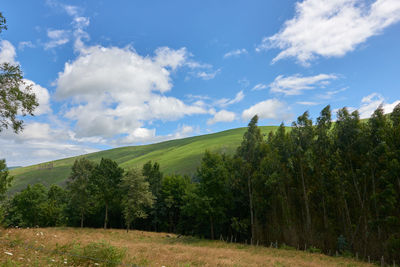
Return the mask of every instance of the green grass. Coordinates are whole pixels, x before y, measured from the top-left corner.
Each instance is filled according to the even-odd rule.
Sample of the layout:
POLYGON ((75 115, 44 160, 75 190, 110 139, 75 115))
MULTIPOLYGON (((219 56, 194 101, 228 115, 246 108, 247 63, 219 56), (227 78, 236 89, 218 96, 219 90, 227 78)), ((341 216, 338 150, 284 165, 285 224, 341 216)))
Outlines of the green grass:
MULTIPOLYGON (((161 170, 166 174, 194 174, 206 149, 215 152, 223 152, 228 154, 232 154, 240 144, 244 133, 247 128, 238 128, 211 134, 198 136, 168 141, 149 145, 123 147, 92 153, 83 156, 98 163, 101 158, 109 158, 116 161, 119 165, 125 169, 136 167, 140 168, 149 160, 158 162, 161 166, 161 170)), ((15 177, 9 192, 14 193, 23 189, 29 184, 41 183, 47 186, 54 184, 63 186, 69 174, 76 157, 53 161, 53 169, 39 169, 40 164, 14 169, 9 172, 15 177)), ((278 128, 277 126, 261 126, 260 128, 263 134, 268 134, 269 132, 278 128)))

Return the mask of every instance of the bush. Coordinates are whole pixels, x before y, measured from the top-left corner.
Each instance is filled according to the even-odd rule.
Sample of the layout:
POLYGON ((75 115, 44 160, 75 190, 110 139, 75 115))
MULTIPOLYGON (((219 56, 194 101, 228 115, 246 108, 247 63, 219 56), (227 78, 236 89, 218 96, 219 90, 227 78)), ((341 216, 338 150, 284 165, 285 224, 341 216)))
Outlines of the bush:
POLYGON ((95 263, 98 263, 102 266, 108 266, 110 267, 119 265, 124 257, 126 252, 125 249, 121 249, 113 246, 108 243, 104 242, 93 242, 83 247, 79 244, 73 246, 73 247, 67 254, 69 257, 69 262, 74 265, 83 266, 91 266, 95 263))
POLYGON ((279 247, 282 249, 287 250, 296 250, 296 248, 291 246, 285 245, 287 244, 283 244, 279 247))
POLYGON ((310 246, 307 250, 308 252, 313 253, 321 253, 321 249, 317 248, 313 246, 310 246))

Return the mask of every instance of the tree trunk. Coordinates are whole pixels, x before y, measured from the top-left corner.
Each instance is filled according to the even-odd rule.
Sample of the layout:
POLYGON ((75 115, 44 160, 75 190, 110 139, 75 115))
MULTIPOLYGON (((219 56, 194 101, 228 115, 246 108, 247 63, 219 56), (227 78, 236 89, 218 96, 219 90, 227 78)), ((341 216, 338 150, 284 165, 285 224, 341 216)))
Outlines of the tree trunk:
POLYGON ((105 207, 105 216, 104 225, 104 229, 107 229, 108 215, 108 205, 106 202, 105 207))
POLYGON ((248 184, 249 200, 249 204, 251 220, 251 240, 254 240, 255 234, 254 216, 253 211, 253 198, 252 194, 251 179, 249 174, 248 176, 248 184))
POLYGON ((309 207, 308 198, 306 190, 305 181, 302 164, 300 162, 300 172, 302 181, 303 193, 305 206, 306 212, 306 219, 307 235, 309 239, 311 235, 311 219, 309 207))
POLYGON ((214 232, 213 219, 211 215, 210 218, 210 229, 211 239, 214 240, 214 232))
POLYGON ((84 214, 82 209, 81 212, 81 225, 80 223, 81 228, 83 228, 84 214))

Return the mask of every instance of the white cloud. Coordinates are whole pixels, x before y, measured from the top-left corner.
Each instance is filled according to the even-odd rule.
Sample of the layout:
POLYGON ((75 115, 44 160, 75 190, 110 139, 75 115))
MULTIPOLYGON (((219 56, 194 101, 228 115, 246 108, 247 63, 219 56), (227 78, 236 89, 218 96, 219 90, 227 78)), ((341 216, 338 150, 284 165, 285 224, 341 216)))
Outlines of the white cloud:
POLYGON ((319 104, 318 102, 306 101, 298 101, 300 102, 295 102, 298 104, 308 106, 314 106, 319 104))
POLYGON ((19 50, 23 50, 27 47, 29 48, 33 48, 36 46, 30 41, 21 41, 20 43, 19 41, 18 48, 19 50))
POLYGON ((273 82, 269 86, 271 92, 278 93, 282 93, 287 96, 288 95, 298 95, 302 94, 304 90, 313 90, 316 86, 320 87, 324 87, 330 83, 330 80, 338 78, 337 76, 332 74, 321 74, 313 76, 302 77, 301 75, 297 74, 296 75, 288 76, 286 77, 282 75, 277 76, 273 82))
POLYGON ((233 112, 231 112, 226 110, 222 110, 220 111, 215 113, 212 119, 207 120, 207 124, 210 125, 214 124, 218 122, 231 122, 235 120, 236 116, 237 115, 233 112))
POLYGON ((34 114, 35 115, 41 115, 52 112, 51 111, 50 104, 50 95, 47 89, 37 84, 30 80, 26 79, 24 79, 25 86, 31 86, 31 93, 34 93, 39 104, 39 106, 35 109, 34 114))
POLYGON ((225 54, 224 53, 224 58, 235 57, 237 57, 243 54, 247 54, 248 53, 247 50, 243 48, 244 49, 238 49, 230 51, 225 54))
POLYGON ((24 166, 52 160, 85 154, 94 152, 99 150, 74 142, 70 141, 67 131, 64 129, 53 129, 49 124, 45 123, 34 122, 32 123, 26 123, 24 131, 16 135, 11 129, 6 129, 0 133, 0 158, 6 158, 8 167, 9 166, 23 165, 24 166))
POLYGON ((44 45, 44 47, 46 50, 60 46, 61 46, 69 42, 69 32, 65 30, 54 30, 48 29, 47 32, 47 36, 49 37, 50 41, 46 42, 44 45))
POLYGON ((216 102, 215 104, 221 107, 225 107, 239 102, 244 99, 244 94, 242 89, 241 91, 239 91, 233 99, 223 98, 217 101, 216 102))
MULTIPOLYGON (((31 91, 35 94, 38 101, 39 105, 34 112, 35 115, 41 115, 47 113, 51 111, 49 102, 50 100, 50 96, 47 89, 42 87, 34 82, 27 79, 23 79, 23 82, 26 84, 22 87, 31 86, 31 91)), ((10 42, 6 40, 2 40, 0 43, 0 64, 6 62, 14 64, 18 64, 15 59, 16 57, 16 51, 14 46, 10 42)))
POLYGON ((279 99, 268 99, 264 101, 258 103, 243 111, 242 114, 242 118, 245 120, 250 120, 254 115, 258 115, 260 119, 270 119, 284 121, 291 120, 292 116, 289 111, 287 104, 278 100, 279 99))
POLYGON ((186 58, 186 49, 182 48, 177 50, 164 47, 156 50, 154 57, 138 55, 131 47, 124 48, 95 46, 85 48, 75 61, 65 63, 64 71, 59 73, 57 81, 56 97, 60 99, 70 99, 72 107, 66 112, 65 116, 70 119, 76 121, 76 138, 97 136, 107 138, 122 134, 132 134, 137 128, 142 128, 145 122, 155 120, 175 120, 190 115, 208 113, 199 102, 189 105, 174 97, 170 97, 163 95, 172 89, 170 74, 171 70, 184 65, 186 58))
POLYGON ((178 139, 184 138, 190 136, 194 131, 194 127, 187 125, 182 125, 177 128, 175 132, 167 135, 156 135, 156 129, 138 128, 124 138, 116 140, 112 143, 115 145, 124 145, 143 144, 150 143, 161 142, 169 140, 178 139))
POLYGON ((371 117, 371 116, 376 109, 382 104, 383 105, 383 109, 385 113, 391 113, 396 105, 400 103, 400 100, 395 101, 392 103, 386 103, 384 97, 381 95, 377 93, 373 93, 369 95, 364 97, 363 97, 361 101, 361 105, 358 110, 360 114, 360 118, 362 119, 371 117))
POLYGON ((256 85, 251 89, 253 91, 262 90, 267 88, 267 85, 260 83, 256 85))
POLYGON ((9 41, 5 40, 1 40, 0 43, 0 64, 2 63, 6 63, 17 64, 16 59, 15 61, 16 53, 15 48, 9 41))
POLYGON ((196 73, 196 77, 201 78, 204 80, 209 80, 215 78, 216 75, 221 72, 221 69, 218 69, 214 71, 208 71, 210 72, 205 71, 201 71, 196 73))
POLYGON ((339 93, 347 90, 349 88, 345 87, 337 90, 329 91, 328 91, 323 94, 319 95, 318 97, 322 99, 330 99, 334 96, 339 93))
POLYGON ((188 54, 186 50, 184 47, 177 50, 174 50, 168 47, 161 47, 156 49, 155 54, 156 54, 155 58, 155 62, 161 66, 168 66, 172 68, 173 70, 183 65, 186 60, 188 54))
POLYGON ((353 50, 360 44, 365 42, 369 37, 382 33, 382 30, 400 20, 400 1, 396 0, 377 0, 372 2, 364 0, 359 1, 353 0, 307 0, 296 3, 296 15, 290 20, 286 21, 282 29, 274 35, 263 39, 261 44, 255 49, 258 51, 274 48, 282 50, 273 60, 273 63, 283 58, 294 57, 299 62, 304 65, 308 65, 310 61, 319 56, 326 57, 340 57, 353 50))

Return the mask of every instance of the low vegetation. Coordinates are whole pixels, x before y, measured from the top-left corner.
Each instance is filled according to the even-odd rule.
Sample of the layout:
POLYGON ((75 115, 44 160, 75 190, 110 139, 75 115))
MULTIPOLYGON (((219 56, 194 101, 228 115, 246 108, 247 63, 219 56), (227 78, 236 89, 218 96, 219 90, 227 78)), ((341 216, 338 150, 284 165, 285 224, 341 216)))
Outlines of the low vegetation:
POLYGON ((174 266, 184 267, 189 266, 373 266, 367 263, 344 257, 331 257, 318 253, 311 253, 302 251, 262 247, 231 243, 179 236, 172 234, 137 231, 131 231, 127 233, 123 230, 78 229, 74 228, 35 228, 33 229, 6 229, 0 230, 0 259, 2 266, 119 266, 174 266))

